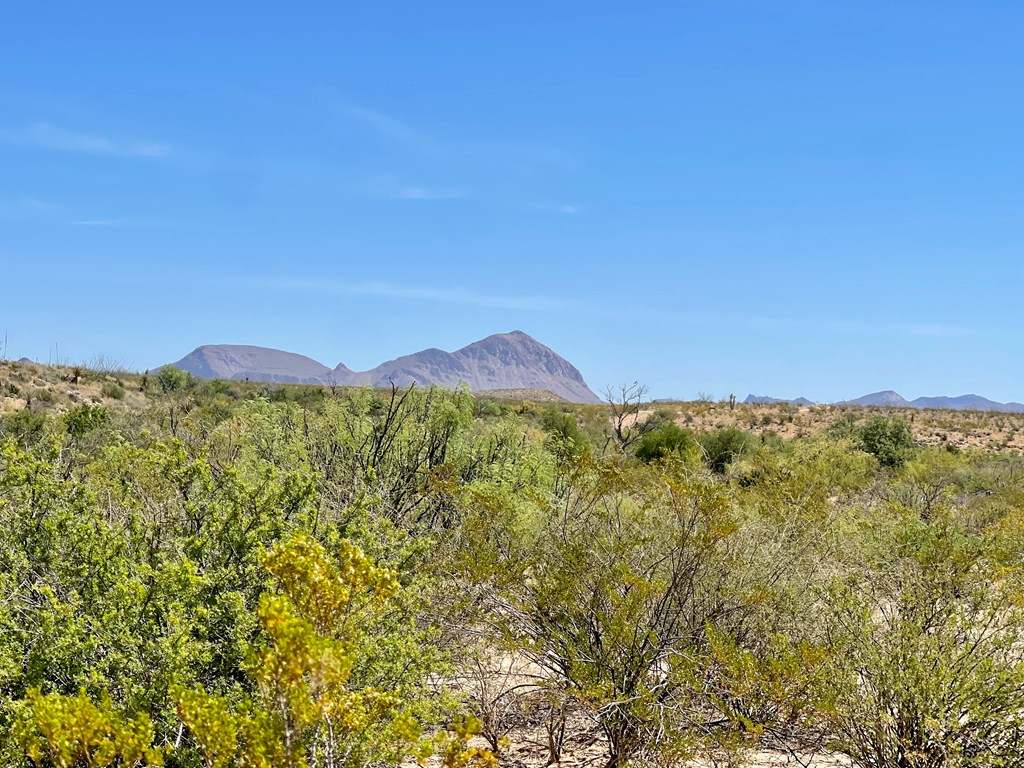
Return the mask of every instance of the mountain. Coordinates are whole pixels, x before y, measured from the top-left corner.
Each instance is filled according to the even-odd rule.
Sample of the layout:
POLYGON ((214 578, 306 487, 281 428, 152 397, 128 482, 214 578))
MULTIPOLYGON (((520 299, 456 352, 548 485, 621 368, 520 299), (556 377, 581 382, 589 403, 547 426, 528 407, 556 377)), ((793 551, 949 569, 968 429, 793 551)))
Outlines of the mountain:
POLYGON ((938 409, 967 410, 1006 412, 1024 412, 1024 404, 1014 402, 1002 403, 977 395, 971 394, 954 397, 943 396, 929 397, 921 397, 908 401, 894 391, 889 390, 866 395, 857 399, 836 403, 836 405, 850 405, 923 409, 927 408, 938 409))
POLYGON ((880 407, 897 407, 901 408, 912 407, 908 401, 894 391, 890 390, 887 390, 869 394, 853 400, 843 401, 836 404, 843 405, 871 406, 880 407))
POLYGON ((1024 412, 1024 404, 1014 402, 1002 403, 974 394, 968 394, 955 397, 940 396, 932 397, 920 397, 910 402, 911 407, 920 408, 1012 412, 1024 412))
POLYGON ((473 390, 501 390, 520 389, 547 390, 569 401, 593 403, 601 402, 586 384, 579 370, 552 350, 521 331, 491 335, 453 352, 432 348, 390 360, 368 371, 356 372, 341 364, 332 370, 310 358, 287 352, 259 347, 228 345, 211 345, 200 347, 173 365, 202 378, 250 379, 263 381, 336 384, 344 386, 370 385, 375 386, 431 384, 452 388, 463 382, 473 390))
POLYGON ((172 365, 200 378, 245 379, 285 383, 318 383, 322 377, 332 372, 328 367, 306 356, 279 350, 247 345, 203 345, 172 365))
POLYGON ((799 397, 794 399, 778 398, 768 396, 748 394, 743 402, 746 404, 768 404, 785 403, 793 405, 813 405, 813 402, 803 397, 799 397))

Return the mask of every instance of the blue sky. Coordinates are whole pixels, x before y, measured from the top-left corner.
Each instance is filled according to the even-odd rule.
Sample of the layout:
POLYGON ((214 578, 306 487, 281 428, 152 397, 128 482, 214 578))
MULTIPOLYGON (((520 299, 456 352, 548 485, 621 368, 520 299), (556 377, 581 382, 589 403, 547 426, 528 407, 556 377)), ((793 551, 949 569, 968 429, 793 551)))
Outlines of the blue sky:
POLYGON ((248 343, 283 348, 359 370, 422 347, 455 348, 494 332, 523 329, 576 363, 593 389, 640 379, 659 397, 761 393, 832 400, 892 387, 907 396, 977 392, 1000 400, 1024 400, 1020 307, 1024 282, 1024 5, 1019 2, 620 2, 549 0, 544 2, 214 3, 12 3, 3 9, 0 37, 0 331, 7 330, 10 356, 87 360, 99 352, 141 369, 179 358, 201 343, 248 343))

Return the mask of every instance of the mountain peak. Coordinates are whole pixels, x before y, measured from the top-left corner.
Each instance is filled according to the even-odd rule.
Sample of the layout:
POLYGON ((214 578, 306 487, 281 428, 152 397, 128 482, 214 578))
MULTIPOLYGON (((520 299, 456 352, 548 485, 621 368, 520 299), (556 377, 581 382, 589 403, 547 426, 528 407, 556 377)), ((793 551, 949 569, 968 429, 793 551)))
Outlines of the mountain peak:
POLYGON ((546 390, 573 402, 601 402, 586 384, 579 370, 552 350, 521 330, 493 334, 453 352, 448 352, 434 347, 388 361, 368 371, 356 372, 339 363, 333 370, 310 358, 285 351, 244 345, 203 345, 173 365, 202 378, 248 379, 279 382, 328 383, 341 385, 406 386, 413 384, 455 387, 464 382, 473 390, 546 390))

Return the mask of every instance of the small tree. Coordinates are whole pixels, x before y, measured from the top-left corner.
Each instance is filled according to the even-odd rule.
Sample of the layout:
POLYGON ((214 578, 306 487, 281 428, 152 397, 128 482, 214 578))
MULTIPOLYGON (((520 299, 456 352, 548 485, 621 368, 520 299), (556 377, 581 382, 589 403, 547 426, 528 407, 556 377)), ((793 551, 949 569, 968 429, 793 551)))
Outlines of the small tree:
POLYGON ((609 386, 605 392, 605 399, 609 407, 611 427, 609 442, 613 440, 620 451, 624 451, 641 437, 644 431, 644 423, 640 420, 641 410, 649 388, 637 382, 621 386, 616 390, 609 386))
POLYGON ((185 389, 189 382, 189 374, 171 365, 167 365, 159 369, 156 375, 156 380, 163 393, 167 393, 185 389))
POLYGON ((523 575, 510 579, 495 614, 503 617, 496 627, 563 685, 564 690, 590 708, 607 738, 607 768, 618 768, 637 758, 664 754, 702 737, 716 716, 688 701, 700 693, 692 663, 707 645, 706 626, 720 621, 731 629, 742 623, 751 606, 728 586, 739 565, 730 549, 738 528, 721 485, 689 479, 683 471, 655 481, 645 467, 632 474, 597 470, 588 477, 575 476, 568 497, 576 501, 558 505, 547 512, 545 526, 526 547, 523 562, 509 564, 523 575))
POLYGON ((859 440, 864 450, 876 457, 882 466, 892 468, 900 467, 915 454, 916 446, 908 423, 902 418, 876 415, 869 418, 858 431, 859 440))

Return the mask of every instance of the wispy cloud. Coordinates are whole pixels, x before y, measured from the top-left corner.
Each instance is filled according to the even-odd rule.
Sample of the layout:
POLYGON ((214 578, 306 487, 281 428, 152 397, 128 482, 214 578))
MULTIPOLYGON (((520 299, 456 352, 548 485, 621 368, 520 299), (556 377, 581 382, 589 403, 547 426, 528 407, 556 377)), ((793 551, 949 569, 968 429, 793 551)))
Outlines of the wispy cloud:
POLYGON ((23 194, 9 198, 0 198, 0 216, 11 217, 33 217, 49 213, 55 209, 53 205, 32 195, 23 194))
POLYGON ((402 146, 419 154, 435 157, 443 154, 439 146, 427 136, 404 121, 383 112, 360 105, 348 103, 334 109, 365 127, 378 136, 402 146))
POLYGON ((484 308, 526 311, 554 311, 568 308, 571 303, 556 297, 541 295, 520 295, 494 294, 463 288, 420 286, 404 286, 386 282, 367 282, 347 283, 336 281, 279 280, 249 280, 242 283, 244 287, 279 290, 331 296, 350 296, 355 295, 476 306, 484 308))
POLYGON ((820 325, 825 330, 838 333, 857 335, 884 335, 941 338, 962 338, 974 336, 979 333, 979 329, 975 328, 935 323, 869 323, 858 321, 833 321, 820 325))
POLYGON ((465 197, 469 194, 468 190, 460 189, 445 189, 435 188, 431 189, 414 186, 409 186, 398 189, 397 198, 407 200, 448 200, 461 198, 465 197))
POLYGON ((127 219, 85 219, 70 222, 71 225, 75 226, 96 228, 115 227, 128 227, 137 224, 133 220, 127 219))
POLYGON ((584 209, 579 204, 561 203, 541 202, 530 206, 536 210, 567 215, 577 215, 583 213, 584 209))
POLYGON ((936 324, 917 324, 906 326, 904 330, 907 335, 928 337, 947 338, 961 338, 975 335, 976 331, 970 328, 957 326, 952 326, 936 324))
POLYGON ((159 158, 169 155, 172 150, 168 144, 157 142, 143 142, 118 140, 103 136, 64 129, 45 122, 36 122, 24 130, 7 135, 9 139, 41 148, 63 151, 114 156, 159 158))
POLYGON ((382 176, 374 180, 370 186, 370 191, 374 196, 397 200, 429 201, 452 200, 466 197, 471 194, 471 190, 461 187, 422 186, 404 183, 392 176, 382 176))

